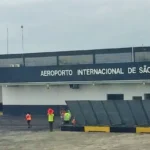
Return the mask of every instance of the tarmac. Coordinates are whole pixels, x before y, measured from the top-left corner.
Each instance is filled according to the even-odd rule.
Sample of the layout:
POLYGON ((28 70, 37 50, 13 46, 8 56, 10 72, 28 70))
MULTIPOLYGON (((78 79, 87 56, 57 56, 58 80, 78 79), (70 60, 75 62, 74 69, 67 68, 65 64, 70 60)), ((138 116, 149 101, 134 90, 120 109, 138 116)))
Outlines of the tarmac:
POLYGON ((25 131, 8 131, 10 132, 5 132, 1 133, 0 140, 0 150, 60 150, 58 149, 65 150, 96 150, 149 150, 150 146, 150 135, 148 134, 131 134, 133 133, 128 134, 106 133, 99 133, 71 132, 64 132, 56 131, 52 132, 44 131, 37 132, 25 131))
MULTIPOLYGON (((4 130, 19 131, 23 131, 30 130, 27 127, 27 123, 24 116, 0 116, 0 125, 1 131, 2 129, 4 130)), ((32 116, 32 120, 31 125, 32 123, 32 129, 31 127, 30 131, 40 131, 49 130, 49 125, 47 120, 47 116, 32 116)), ((54 128, 55 130, 59 130, 61 122, 60 117, 55 117, 54 128)))
POLYGON ((0 150, 56 150, 71 150, 69 149, 76 150, 92 150, 90 149, 97 150, 149 150, 150 148, 150 134, 122 133, 101 133, 97 132, 97 133, 75 132, 65 132, 59 131, 59 127, 61 122, 59 117, 55 118, 54 128, 54 132, 49 132, 48 124, 47 120, 47 116, 33 116, 32 125, 33 125, 32 129, 28 129, 27 126, 26 120, 25 120, 24 116, 20 116, 16 117, 12 116, 1 116, 0 119, 0 150))

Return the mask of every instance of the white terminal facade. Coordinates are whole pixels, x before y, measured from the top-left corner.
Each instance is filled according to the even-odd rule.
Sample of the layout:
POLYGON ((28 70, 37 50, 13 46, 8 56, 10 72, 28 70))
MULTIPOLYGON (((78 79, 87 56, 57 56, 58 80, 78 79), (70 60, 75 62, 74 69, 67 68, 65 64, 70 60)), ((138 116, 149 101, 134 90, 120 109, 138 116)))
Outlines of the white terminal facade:
POLYGON ((46 113, 47 107, 53 107, 55 111, 58 115, 60 107, 66 107, 65 100, 139 100, 150 99, 150 47, 137 47, 133 48, 108 49, 100 50, 75 51, 61 52, 57 52, 24 54, 23 58, 21 54, 3 55, 0 56, 0 69, 5 72, 0 77, 0 82, 1 86, 0 91, 0 100, 2 104, 1 110, 4 114, 19 115, 25 114, 28 111, 40 115, 46 113))

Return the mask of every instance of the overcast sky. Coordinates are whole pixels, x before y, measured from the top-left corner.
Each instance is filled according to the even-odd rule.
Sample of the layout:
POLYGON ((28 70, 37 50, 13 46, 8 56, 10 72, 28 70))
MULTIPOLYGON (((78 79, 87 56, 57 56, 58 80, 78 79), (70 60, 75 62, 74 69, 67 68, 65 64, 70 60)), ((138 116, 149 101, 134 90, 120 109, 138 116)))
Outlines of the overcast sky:
POLYGON ((101 48, 124 47, 133 46, 150 45, 150 0, 0 0, 0 53, 7 54, 7 26, 9 30, 9 53, 21 53, 23 52, 21 44, 21 25, 25 26, 24 27, 24 53, 33 52, 55 51, 70 50, 90 49, 101 48))

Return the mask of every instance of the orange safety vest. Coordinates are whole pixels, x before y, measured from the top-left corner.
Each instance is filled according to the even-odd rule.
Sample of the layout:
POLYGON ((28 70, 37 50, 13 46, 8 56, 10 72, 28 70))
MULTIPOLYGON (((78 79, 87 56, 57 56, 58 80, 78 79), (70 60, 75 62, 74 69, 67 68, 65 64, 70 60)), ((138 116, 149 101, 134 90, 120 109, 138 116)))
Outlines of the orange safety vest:
POLYGON ((26 120, 29 121, 33 120, 32 119, 31 115, 29 114, 26 115, 26 120))

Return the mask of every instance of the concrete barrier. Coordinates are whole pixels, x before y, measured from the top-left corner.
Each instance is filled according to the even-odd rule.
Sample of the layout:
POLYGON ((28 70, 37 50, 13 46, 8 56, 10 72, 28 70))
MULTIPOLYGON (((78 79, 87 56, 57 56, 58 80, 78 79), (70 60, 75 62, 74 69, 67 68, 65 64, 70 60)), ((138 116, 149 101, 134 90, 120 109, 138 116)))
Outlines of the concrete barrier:
POLYGON ((117 127, 101 126, 83 126, 85 127, 78 126, 74 126, 71 125, 67 126, 63 126, 61 127, 61 131, 72 131, 70 132, 74 131, 87 132, 100 132, 111 133, 109 132, 118 133, 150 133, 150 127, 117 127))
POLYGON ((150 127, 136 127, 136 133, 150 133, 150 127))
POLYGON ((106 126, 84 126, 84 132, 108 132, 106 133, 110 132, 110 127, 106 126))

